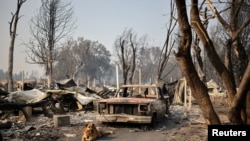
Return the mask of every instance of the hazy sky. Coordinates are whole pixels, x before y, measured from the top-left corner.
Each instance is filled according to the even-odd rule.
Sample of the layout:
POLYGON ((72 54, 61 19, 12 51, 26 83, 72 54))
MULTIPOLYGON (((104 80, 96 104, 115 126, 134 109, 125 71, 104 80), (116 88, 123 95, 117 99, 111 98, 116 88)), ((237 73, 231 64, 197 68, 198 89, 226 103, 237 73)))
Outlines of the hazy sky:
MULTIPOLYGON (((74 8, 74 18, 76 18, 76 24, 77 28, 73 34, 73 38, 82 37, 93 41, 97 41, 105 46, 112 54, 112 48, 116 37, 122 34, 125 29, 131 29, 140 36, 147 35, 151 44, 162 46, 166 37, 166 24, 168 23, 169 5, 170 1, 166 0, 71 0, 74 8)), ((17 32, 18 35, 16 39, 14 51, 14 61, 13 72, 16 73, 22 71, 29 72, 32 70, 38 71, 40 75, 43 75, 43 69, 37 65, 32 65, 25 62, 26 53, 25 52, 25 47, 21 43, 27 43, 30 38, 29 23, 31 18, 35 15, 40 6, 40 0, 27 0, 23 5, 20 12, 21 17, 18 23, 17 32)), ((0 25, 1 29, 0 36, 0 68, 7 72, 8 66, 8 54, 10 38, 9 35, 9 22, 11 19, 11 12, 15 13, 16 7, 16 0, 0 0, 0 25)))

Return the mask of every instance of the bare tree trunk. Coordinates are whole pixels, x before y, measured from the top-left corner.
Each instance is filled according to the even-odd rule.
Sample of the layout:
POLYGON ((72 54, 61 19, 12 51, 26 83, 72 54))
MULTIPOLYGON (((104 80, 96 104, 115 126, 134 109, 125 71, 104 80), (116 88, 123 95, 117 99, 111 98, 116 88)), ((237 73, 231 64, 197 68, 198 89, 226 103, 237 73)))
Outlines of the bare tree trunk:
POLYGON ((9 50, 9 60, 8 75, 8 92, 12 92, 13 90, 13 79, 12 75, 13 71, 13 58, 14 48, 15 36, 12 32, 11 34, 11 38, 9 50))
POLYGON ((16 36, 17 26, 18 21, 20 17, 19 16, 19 12, 21 8, 22 4, 27 0, 17 0, 17 8, 15 14, 12 14, 12 18, 10 24, 10 38, 9 55, 9 59, 8 76, 8 91, 11 92, 13 91, 13 78, 12 76, 13 70, 14 50, 14 45, 16 36))
MULTIPOLYGON (((178 13, 178 21, 180 28, 181 36, 180 45, 178 51, 179 52, 175 54, 184 75, 187 81, 187 83, 190 87, 192 93, 194 97, 197 101, 202 111, 208 125, 213 124, 221 124, 221 123, 218 116, 214 110, 210 98, 208 94, 207 88, 204 84, 200 79, 196 71, 194 64, 193 64, 190 52, 192 40, 192 37, 191 28, 189 24, 187 15, 186 10, 186 5, 185 1, 182 1, 176 0, 177 9, 178 13)), ((193 8, 195 8, 193 6, 197 6, 197 0, 193 2, 192 9, 193 8)), ((198 11, 198 7, 196 7, 198 11)))
POLYGON ((129 80, 130 84, 133 84, 133 80, 135 72, 136 64, 136 47, 135 47, 133 42, 132 39, 132 34, 130 34, 130 40, 132 51, 132 58, 131 62, 132 60, 131 66, 132 64, 131 72, 131 76, 130 74, 129 80))
POLYGON ((233 69, 232 64, 232 59, 231 55, 232 47, 232 43, 231 39, 228 39, 227 42, 226 46, 227 44, 225 55, 225 59, 224 57, 225 63, 224 61, 225 66, 227 69, 229 73, 231 78, 232 84, 235 84, 235 80, 234 73, 232 67, 233 69))
POLYGON ((127 80, 128 72, 130 68, 127 64, 125 60, 125 58, 124 49, 125 51, 124 46, 125 41, 123 39, 122 42, 120 38, 120 44, 121 52, 122 60, 122 64, 123 78, 123 84, 126 84, 127 82, 127 80))
POLYGON ((200 78, 204 83, 206 79, 205 80, 205 75, 203 69, 203 64, 202 59, 200 53, 201 55, 201 50, 199 46, 199 38, 197 37, 198 35, 196 34, 193 45, 194 53, 195 56, 197 60, 197 70, 200 78))
POLYGON ((225 65, 231 75, 233 72, 232 68, 231 53, 231 49, 232 51, 231 46, 231 40, 229 40, 231 39, 227 40, 226 47, 225 55, 224 59, 225 65))
POLYGON ((49 60, 48 65, 48 72, 49 70, 48 74, 49 72, 48 79, 48 88, 51 88, 52 84, 52 62, 53 61, 49 60))
POLYGON ((240 81, 243 75, 245 69, 246 69, 248 61, 248 57, 244 48, 240 42, 239 38, 239 34, 237 30, 238 26, 238 18, 241 5, 245 4, 244 3, 244 1, 240 0, 232 0, 231 7, 231 14, 229 15, 233 15, 230 18, 230 29, 231 29, 229 33, 232 38, 233 39, 231 43, 232 43, 232 48, 234 52, 234 53, 238 59, 238 66, 239 74, 237 79, 240 81))
POLYGON ((248 125, 250 125, 250 101, 249 103, 250 99, 250 90, 248 87, 248 91, 246 101, 246 118, 247 116, 246 123, 248 125))
MULTIPOLYGON (((246 109, 242 107, 246 107, 244 99, 249 99, 249 94, 250 76, 250 62, 248 62, 248 65, 246 70, 244 74, 237 93, 235 96, 234 100, 231 105, 231 107, 229 113, 229 118, 232 123, 237 124, 243 124, 243 121, 241 119, 241 109, 246 109)), ((246 118, 250 118, 249 111, 246 112, 246 113, 248 117, 246 118)), ((247 104, 249 104, 249 101, 247 101, 247 104)), ((248 109, 248 107, 246 108, 248 109)), ((248 120, 247 122, 249 122, 248 120)))

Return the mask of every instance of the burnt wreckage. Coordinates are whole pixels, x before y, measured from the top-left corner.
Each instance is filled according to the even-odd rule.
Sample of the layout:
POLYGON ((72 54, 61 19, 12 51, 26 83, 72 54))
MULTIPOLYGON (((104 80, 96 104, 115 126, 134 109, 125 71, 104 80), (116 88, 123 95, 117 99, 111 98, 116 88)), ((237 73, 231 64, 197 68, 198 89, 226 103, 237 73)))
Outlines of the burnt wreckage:
POLYGON ((20 90, 9 93, 1 89, 0 100, 0 115, 1 119, 6 118, 12 114, 18 114, 19 111, 22 111, 27 121, 30 117, 30 116, 27 110, 28 108, 31 110, 37 109, 41 109, 45 116, 52 117, 54 113, 62 113, 70 111, 70 110, 93 109, 94 101, 98 100, 103 98, 92 90, 91 93, 89 88, 79 87, 75 85, 72 80, 68 80, 58 84, 59 89, 51 89, 43 90, 34 88, 29 90, 20 90))
POLYGON ((116 122, 129 123, 148 124, 153 125, 158 121, 164 118, 169 112, 169 107, 170 105, 169 100, 169 96, 163 94, 160 88, 155 85, 122 85, 117 91, 113 98, 105 99, 98 100, 97 105, 97 113, 98 111, 97 121, 104 123, 112 123, 116 122))

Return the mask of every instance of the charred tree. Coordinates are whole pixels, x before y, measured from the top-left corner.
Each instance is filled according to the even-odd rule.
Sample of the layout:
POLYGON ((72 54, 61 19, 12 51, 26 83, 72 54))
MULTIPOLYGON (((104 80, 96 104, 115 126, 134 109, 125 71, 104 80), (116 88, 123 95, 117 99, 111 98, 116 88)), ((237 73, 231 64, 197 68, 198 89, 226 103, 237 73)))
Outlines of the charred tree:
MULTIPOLYGON (((249 109, 249 107, 245 107, 250 104, 245 103, 250 101, 243 101, 242 97, 243 98, 247 98, 246 97, 249 92, 245 91, 247 86, 245 84, 249 81, 246 74, 244 73, 249 73, 248 70, 249 61, 245 49, 240 41, 240 36, 242 32, 250 23, 250 18, 245 17, 247 18, 242 23, 240 26, 238 21, 239 17, 239 14, 241 10, 246 3, 243 3, 246 1, 237 0, 233 0, 230 4, 230 13, 229 22, 226 21, 220 14, 210 0, 206 0, 210 8, 218 20, 225 29, 230 37, 227 44, 228 50, 232 50, 237 59, 238 64, 237 64, 239 79, 240 83, 239 84, 239 89, 240 90, 236 91, 236 87, 237 85, 235 82, 235 78, 232 72, 232 68, 228 68, 227 67, 229 74, 223 75, 221 75, 222 80, 228 92, 229 98, 230 109, 229 116, 230 121, 234 124, 245 124, 247 123, 246 119, 248 119, 246 109, 249 109)), ((214 64, 215 68, 219 65, 215 62, 214 64)), ((230 67, 233 65, 229 64, 226 66, 230 67)), ((233 61, 228 61, 228 63, 230 63, 233 61)), ((230 59, 232 58, 227 58, 230 59)), ((227 71, 222 71, 225 72, 227 71)))
POLYGON ((17 30, 17 26, 19 19, 20 19, 19 14, 21 7, 26 0, 17 0, 17 6, 16 11, 13 15, 13 13, 10 14, 12 14, 12 18, 10 22, 9 21, 10 27, 9 31, 10 33, 10 38, 9 55, 9 59, 8 64, 9 62, 8 71, 8 91, 11 92, 13 91, 13 80, 12 73, 13 75, 13 70, 14 50, 15 41, 17 34, 16 35, 17 30))
POLYGON ((174 19, 174 15, 175 11, 174 12, 175 6, 172 2, 172 0, 171 0, 170 15, 169 23, 167 31, 167 36, 162 49, 160 58, 158 68, 158 72, 157 77, 158 81, 162 80, 164 76, 163 73, 167 65, 168 61, 170 57, 170 55, 175 43, 175 39, 174 41, 171 37, 171 35, 176 26, 177 22, 177 21, 178 20, 174 19))
MULTIPOLYGON (((187 83, 190 87, 192 94, 197 101, 202 111, 207 124, 221 124, 220 120, 214 109, 209 96, 207 88, 204 84, 200 79, 198 74, 193 63, 192 58, 190 53, 192 41, 192 36, 191 27, 188 21, 188 19, 186 7, 186 3, 187 2, 183 1, 176 0, 176 4, 178 13, 178 23, 180 27, 180 37, 181 37, 179 46, 178 51, 175 55, 179 63, 181 69, 187 81, 187 83)), ((197 5, 197 0, 193 0, 192 9, 198 10, 197 5)), ((192 13, 191 16, 194 14, 200 15, 199 14, 195 13, 192 13)))
POLYGON ((46 75, 49 89, 51 87, 52 79, 53 64, 57 58, 59 48, 57 44, 60 40, 70 34, 74 28, 73 9, 70 3, 64 3, 60 0, 41 0, 42 4, 38 13, 35 17, 31 19, 31 24, 30 29, 32 37, 30 41, 27 45, 29 51, 28 58, 27 62, 33 64, 38 64, 45 68, 46 75))

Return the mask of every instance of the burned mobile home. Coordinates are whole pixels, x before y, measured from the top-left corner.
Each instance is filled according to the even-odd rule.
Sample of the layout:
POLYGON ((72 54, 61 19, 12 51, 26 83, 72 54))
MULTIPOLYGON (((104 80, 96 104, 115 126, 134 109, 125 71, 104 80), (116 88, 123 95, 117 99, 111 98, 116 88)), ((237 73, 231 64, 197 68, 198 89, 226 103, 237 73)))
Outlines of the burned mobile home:
POLYGON ((118 122, 125 123, 145 124, 154 125, 158 121, 164 118, 169 112, 169 96, 165 95, 161 92, 160 88, 155 85, 122 85, 117 91, 114 97, 106 99, 99 100, 97 103, 97 113, 98 111, 97 120, 98 122, 107 123, 115 123, 113 122, 120 123, 118 122))
POLYGON ((67 80, 62 83, 57 82, 59 83, 59 89, 40 89, 34 88, 30 90, 20 90, 9 93, 1 89, 0 106, 0 117, 6 117, 8 113, 9 116, 13 115, 17 115, 21 111, 24 115, 27 121, 32 115, 32 111, 38 112, 37 110, 42 112, 46 116, 51 117, 55 114, 59 114, 74 110, 93 110, 94 105, 94 101, 98 100, 103 98, 93 91, 89 93, 89 88, 81 87, 76 86, 73 80, 67 80), (9 114, 11 112, 14 114, 9 114))

